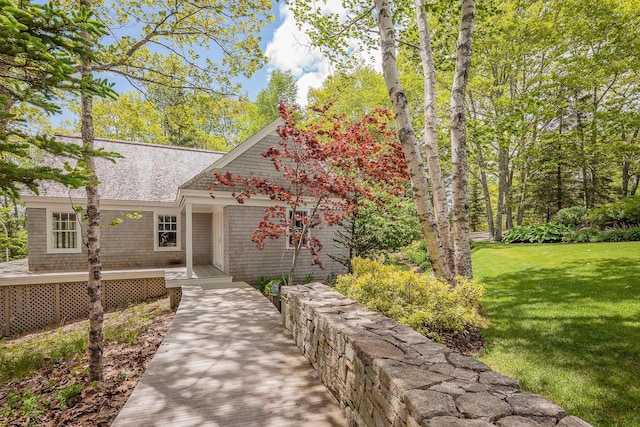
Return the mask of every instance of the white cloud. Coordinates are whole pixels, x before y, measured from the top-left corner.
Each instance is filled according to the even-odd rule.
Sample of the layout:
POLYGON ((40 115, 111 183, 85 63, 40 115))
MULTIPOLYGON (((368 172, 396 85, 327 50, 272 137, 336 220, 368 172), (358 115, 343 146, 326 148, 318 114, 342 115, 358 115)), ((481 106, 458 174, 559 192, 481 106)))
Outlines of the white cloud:
MULTIPOLYGON (((265 53, 269 59, 269 67, 285 71, 290 71, 297 80, 298 88, 297 102, 303 106, 307 104, 307 95, 309 88, 319 88, 327 77, 335 70, 332 64, 319 49, 313 47, 310 39, 303 29, 298 28, 293 14, 286 5, 281 5, 279 11, 284 22, 274 31, 272 39, 267 45, 265 53)), ((328 0, 322 9, 323 14, 330 13, 337 13, 343 21, 346 17, 346 12, 339 0, 328 0)), ((373 66, 378 70, 381 71, 379 56, 374 53, 374 60, 366 59, 366 62, 373 66)), ((357 42, 353 41, 350 46, 355 52, 359 50, 357 42)), ((363 57, 367 58, 371 55, 367 55, 363 57)))

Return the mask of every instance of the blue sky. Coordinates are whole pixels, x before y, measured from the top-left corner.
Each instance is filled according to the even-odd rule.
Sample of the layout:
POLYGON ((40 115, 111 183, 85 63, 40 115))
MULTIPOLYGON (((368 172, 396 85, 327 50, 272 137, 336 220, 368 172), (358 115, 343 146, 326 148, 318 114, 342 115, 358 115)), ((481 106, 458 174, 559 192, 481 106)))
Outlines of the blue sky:
MULTIPOLYGON (((303 31, 299 29, 292 14, 283 1, 272 0, 273 7, 274 21, 266 26, 261 33, 262 40, 261 45, 263 52, 268 58, 266 65, 255 73, 250 79, 238 78, 237 81, 242 84, 243 90, 248 93, 251 100, 255 100, 257 93, 268 85, 269 77, 274 69, 291 72, 297 82, 298 88, 297 102, 302 105, 307 105, 307 93, 310 87, 319 88, 326 78, 333 73, 334 68, 328 59, 317 49, 312 47, 309 37, 303 31)), ((323 0, 319 4, 323 11, 338 13, 343 20, 347 17, 340 0, 323 0)), ((120 93, 127 92, 134 89, 123 78, 115 79, 113 75, 104 76, 114 83, 116 90, 120 93)), ((69 111, 51 118, 54 126, 65 120, 71 120, 69 111)), ((376 69, 380 69, 379 64, 372 64, 376 69)), ((357 44, 351 46, 357 50, 357 44)))

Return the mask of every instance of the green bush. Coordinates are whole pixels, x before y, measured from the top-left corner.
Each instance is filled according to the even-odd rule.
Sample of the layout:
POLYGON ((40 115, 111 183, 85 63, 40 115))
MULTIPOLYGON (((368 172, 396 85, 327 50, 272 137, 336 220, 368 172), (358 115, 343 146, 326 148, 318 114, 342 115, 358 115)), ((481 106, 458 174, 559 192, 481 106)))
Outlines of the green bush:
POLYGON ((424 270, 430 270, 431 267, 427 251, 425 240, 421 239, 417 240, 403 248, 403 254, 405 259, 419 266, 424 270))
POLYGON ((613 228, 626 229, 640 226, 640 196, 630 196, 608 204, 593 208, 588 215, 587 220, 592 227, 602 229, 613 228))
POLYGON ((352 260, 353 273, 339 276, 335 287, 338 291, 368 307, 409 326, 421 333, 432 338, 438 339, 438 332, 449 331, 462 332, 472 327, 479 327, 483 319, 479 312, 479 298, 483 292, 483 285, 463 278, 456 281, 455 287, 427 275, 405 270, 395 266, 384 265, 381 259, 373 260, 356 258, 352 260))
POLYGON ((600 233, 596 230, 592 229, 585 229, 587 230, 582 230, 575 233, 566 237, 565 240, 567 241, 579 243, 586 243, 593 242, 597 241, 600 233))
POLYGON ((588 213, 587 209, 582 206, 572 206, 574 207, 565 208, 558 211, 554 216, 551 222, 552 222, 564 225, 568 227, 578 228, 585 223, 588 213))
POLYGON ((503 243, 535 243, 558 242, 562 241, 565 236, 572 233, 573 229, 565 225, 551 222, 539 225, 524 224, 513 228, 506 233, 503 237, 503 243))
POLYGON ((633 229, 621 230, 615 230, 608 232, 601 233, 596 237, 594 241, 603 242, 619 242, 640 241, 640 228, 631 228, 633 229))

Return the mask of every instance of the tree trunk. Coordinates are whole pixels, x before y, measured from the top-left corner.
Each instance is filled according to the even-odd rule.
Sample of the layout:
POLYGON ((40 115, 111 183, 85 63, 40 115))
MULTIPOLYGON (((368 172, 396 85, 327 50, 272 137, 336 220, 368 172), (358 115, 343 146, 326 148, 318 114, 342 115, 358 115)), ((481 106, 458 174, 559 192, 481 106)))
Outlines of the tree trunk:
POLYGON ((461 0, 461 15, 457 46, 457 53, 451 99, 450 120, 452 152, 452 184, 453 206, 454 242, 456 275, 472 279, 472 268, 470 247, 467 160, 465 101, 465 95, 470 62, 472 35, 475 13, 475 0, 461 0))
POLYGON ((435 220, 424 165, 411 122, 407 98, 399 79, 396 60, 396 36, 393 24, 391 7, 388 0, 375 0, 375 4, 380 32, 383 74, 395 115, 398 129, 398 135, 406 158, 419 220, 426 244, 434 274, 452 283, 453 275, 446 262, 443 245, 439 235, 438 226, 435 220))
POLYGON ((630 164, 626 159, 623 161, 622 180, 621 191, 621 195, 622 197, 626 197, 629 193, 629 185, 631 177, 630 174, 630 164))
MULTIPOLYGON (((477 149, 477 162, 480 173, 480 178, 481 186, 485 203, 488 230, 491 241, 494 239, 494 227, 493 212, 491 200, 491 196, 489 190, 486 171, 486 166, 484 160, 483 150, 481 141, 477 141, 476 147, 477 149)), ((476 108, 471 91, 469 91, 469 98, 474 120, 477 120, 476 108)))
POLYGON ((630 196, 635 196, 640 182, 640 176, 636 174, 634 182, 629 193, 630 196))
POLYGON ((498 194, 496 214, 496 221, 494 231, 494 239, 497 243, 502 241, 502 230, 505 196, 507 184, 508 153, 506 148, 502 146, 504 144, 499 144, 500 146, 498 150, 498 194))
POLYGON ((449 270, 455 272, 456 268, 451 230, 444 183, 442 173, 437 140, 436 93, 436 72, 432 52, 431 39, 426 15, 424 11, 425 0, 416 0, 416 11, 420 40, 420 53, 424 77, 424 116, 425 150, 429 179, 433 194, 433 202, 436 220, 445 255, 449 270))
POLYGON ((523 168, 521 171, 521 176, 520 178, 522 187, 521 191, 518 205, 516 223, 518 226, 522 225, 524 217, 526 194, 528 186, 528 175, 523 168))
MULTIPOLYGON (((102 381, 103 377, 103 316, 101 278, 100 229, 100 214, 98 180, 95 170, 95 159, 89 155, 86 161, 86 167, 90 175, 90 183, 86 186, 87 202, 86 210, 87 220, 88 277, 87 287, 89 298, 89 314, 90 328, 88 348, 89 358, 89 381, 102 381)), ((94 131, 92 111, 92 99, 83 92, 81 98, 81 131, 84 148, 90 151, 94 149, 94 131)), ((92 61, 88 60, 81 67, 81 75, 84 80, 92 77, 92 61)), ((80 0, 81 7, 91 10, 91 0, 80 0)), ((90 37, 86 32, 82 34, 85 40, 90 41, 90 37)))
POLYGON ((505 195, 505 228, 509 231, 513 226, 513 217, 512 206, 513 202, 512 200, 513 178, 513 167, 509 170, 508 177, 506 184, 505 195))
POLYGON ((478 165, 480 169, 480 177, 483 194, 485 202, 487 220, 488 230, 491 239, 495 241, 495 230, 493 212, 490 192, 489 190, 485 166, 482 149, 479 143, 478 146, 478 165))
POLYGON ((557 211, 561 210, 563 207, 562 198, 563 200, 563 192, 562 173, 561 164, 562 163, 558 162, 556 174, 557 196, 557 211))

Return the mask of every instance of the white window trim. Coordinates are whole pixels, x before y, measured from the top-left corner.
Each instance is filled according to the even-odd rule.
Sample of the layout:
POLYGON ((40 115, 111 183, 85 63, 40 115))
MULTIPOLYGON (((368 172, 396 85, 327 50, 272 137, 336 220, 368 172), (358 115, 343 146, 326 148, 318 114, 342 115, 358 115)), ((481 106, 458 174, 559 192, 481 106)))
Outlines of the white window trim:
POLYGON ((180 212, 160 211, 153 211, 154 218, 153 222, 154 244, 154 251, 182 251, 181 240, 181 218, 182 216, 180 212), (169 216, 175 216, 176 220, 177 236, 176 234, 177 244, 175 247, 163 247, 159 246, 158 225, 158 215, 169 216))
MULTIPOLYGON (((288 235, 286 239, 286 249, 291 249, 291 250, 295 249, 295 245, 292 245, 290 241, 290 236, 288 235)), ((309 239, 311 235, 310 231, 312 230, 308 229, 307 228, 306 236, 306 240, 307 240, 306 244, 302 244, 302 248, 308 247, 309 245, 309 239)), ((305 212, 307 217, 311 214, 309 209, 301 208, 303 209, 296 209, 297 214, 298 213, 305 212)), ((288 219, 291 214, 293 210, 294 209, 287 208, 286 214, 288 219)))
POLYGON ((48 209, 46 211, 46 229, 47 253, 49 254, 82 253, 82 247, 81 234, 82 232, 81 225, 79 220, 80 214, 76 212, 63 209, 48 209), (59 213, 76 214, 76 231, 75 229, 76 237, 75 248, 54 248, 53 229, 53 224, 52 217, 54 213, 59 213))

